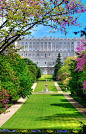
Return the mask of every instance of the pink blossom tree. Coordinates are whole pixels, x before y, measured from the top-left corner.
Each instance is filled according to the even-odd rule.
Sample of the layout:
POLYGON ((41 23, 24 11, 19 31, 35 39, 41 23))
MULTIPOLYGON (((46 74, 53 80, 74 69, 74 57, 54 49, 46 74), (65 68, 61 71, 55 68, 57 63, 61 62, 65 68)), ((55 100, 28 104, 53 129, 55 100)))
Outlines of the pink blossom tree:
POLYGON ((22 39, 23 36, 26 35, 31 34, 31 31, 34 27, 35 26, 42 24, 45 26, 49 26, 56 30, 60 30, 65 33, 66 33, 66 30, 67 26, 73 26, 71 25, 80 26, 80 25, 78 22, 79 13, 82 13, 86 11, 86 9, 84 5, 82 4, 80 0, 41 0, 5 0, 1 0, 0 5, 0 44, 0 53, 1 53, 11 44, 17 40, 22 39))
MULTIPOLYGON (((86 48, 86 41, 81 40, 81 44, 79 42, 78 47, 76 48, 77 49, 77 52, 79 56, 76 58, 76 61, 77 61, 77 65, 76 65, 76 68, 75 71, 77 71, 78 70, 78 72, 83 71, 86 72, 86 51, 85 48, 86 48)), ((86 91, 86 79, 84 79, 84 83, 83 83, 83 90, 85 92, 86 91)), ((86 78, 86 75, 85 75, 85 78, 86 78)), ((86 73, 85 73, 86 74, 86 73)), ((84 76, 83 76, 84 77, 84 76)))

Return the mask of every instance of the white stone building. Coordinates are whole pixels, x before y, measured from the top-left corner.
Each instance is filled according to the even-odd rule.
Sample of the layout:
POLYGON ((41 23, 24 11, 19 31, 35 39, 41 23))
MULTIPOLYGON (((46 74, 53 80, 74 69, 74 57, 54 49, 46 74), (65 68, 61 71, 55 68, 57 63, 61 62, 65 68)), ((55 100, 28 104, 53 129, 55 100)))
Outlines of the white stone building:
POLYGON ((44 38, 33 38, 35 37, 29 38, 25 38, 21 40, 20 40, 18 44, 23 47, 19 52, 19 54, 23 57, 28 58, 38 65, 41 68, 42 74, 53 74, 53 68, 59 52, 60 52, 61 56, 61 59, 63 63, 64 61, 67 57, 74 56, 76 55, 75 52, 79 42, 81 42, 80 40, 84 37, 80 38, 51 38, 53 37, 48 38, 46 35, 44 38))

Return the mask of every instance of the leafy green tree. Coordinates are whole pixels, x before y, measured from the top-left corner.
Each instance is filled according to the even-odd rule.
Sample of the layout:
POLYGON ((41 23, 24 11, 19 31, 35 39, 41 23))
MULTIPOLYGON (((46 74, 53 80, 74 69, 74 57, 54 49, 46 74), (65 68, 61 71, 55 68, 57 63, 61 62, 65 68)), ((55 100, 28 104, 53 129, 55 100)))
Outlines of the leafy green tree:
POLYGON ((8 99, 12 100, 15 99, 15 101, 18 94, 20 96, 18 97, 23 97, 23 98, 29 95, 30 93, 31 95, 32 89, 31 90, 32 83, 30 71, 28 71, 28 69, 27 65, 24 60, 25 59, 21 59, 20 55, 16 53, 11 53, 6 55, 1 55, 0 59, 1 63, 1 67, 0 65, 1 71, 0 69, 1 73, 1 87, 5 89, 9 95, 11 97, 8 99))
POLYGON ((69 56, 71 57, 67 57, 64 62, 64 66, 66 66, 72 63, 72 60, 74 60, 78 57, 74 56, 69 56))
POLYGON ((41 70, 38 66, 37 69, 37 76, 36 77, 37 79, 41 77, 41 70))
POLYGON ((32 61, 29 59, 28 58, 24 58, 24 60, 27 64, 28 65, 33 65, 34 64, 33 61, 32 61))
POLYGON ((34 65, 28 65, 28 70, 30 71, 32 79, 32 82, 36 81, 37 71, 36 66, 34 65))
POLYGON ((70 72, 71 65, 70 67, 70 64, 74 61, 71 61, 76 59, 76 56, 70 56, 72 57, 67 57, 64 62, 64 66, 61 67, 58 71, 58 79, 59 81, 59 77, 61 81, 65 80, 68 76, 69 78, 70 72))
POLYGON ((16 75, 16 74, 10 64, 9 59, 8 61, 7 56, 4 56, 0 55, 0 64, 1 62, 0 67, 0 73, 1 87, 2 89, 7 91, 7 92, 10 96, 10 100, 12 98, 16 98, 18 94, 19 88, 19 79, 16 75))
POLYGON ((14 53, 10 55, 11 57, 9 63, 10 61, 12 68, 13 66, 13 70, 16 72, 16 76, 19 78, 20 84, 20 89, 19 96, 24 98, 25 97, 29 95, 29 93, 30 95, 32 90, 31 89, 32 84, 31 79, 31 75, 29 70, 28 72, 28 67, 24 60, 25 59, 21 59, 20 55, 16 53, 14 53))
POLYGON ((54 72, 53 79, 56 80, 57 80, 58 71, 62 66, 63 63, 61 61, 61 56, 59 52, 58 55, 55 66, 54 67, 54 72))
POLYGON ((83 84, 82 86, 83 82, 81 80, 81 76, 83 75, 83 71, 80 72, 76 71, 75 70, 77 62, 78 61, 73 61, 75 62, 71 63, 70 67, 71 65, 71 67, 70 71, 71 69, 71 75, 70 73, 71 80, 69 80, 69 85, 71 93, 71 94, 76 95, 82 98, 83 96, 84 98, 83 89, 82 91, 83 87, 83 84))
POLYGON ((24 59, 28 66, 29 65, 34 65, 35 66, 37 71, 36 75, 36 79, 39 79, 37 78, 41 77, 41 70, 37 65, 36 63, 32 63, 34 62, 27 58, 24 58, 24 59))
POLYGON ((59 79, 59 76, 61 81, 68 77, 70 75, 70 71, 69 68, 71 67, 67 66, 62 66, 58 71, 58 76, 57 76, 59 79))

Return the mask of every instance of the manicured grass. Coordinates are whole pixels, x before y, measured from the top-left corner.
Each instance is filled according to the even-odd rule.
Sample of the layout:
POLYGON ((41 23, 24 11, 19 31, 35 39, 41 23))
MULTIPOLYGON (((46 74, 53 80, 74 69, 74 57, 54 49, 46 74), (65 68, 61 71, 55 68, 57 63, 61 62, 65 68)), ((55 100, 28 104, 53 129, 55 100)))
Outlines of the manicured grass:
POLYGON ((37 80, 41 81, 45 81, 47 79, 49 81, 53 80, 53 75, 43 75, 37 80))
POLYGON ((62 130, 75 129, 79 129, 77 128, 81 125, 80 124, 77 120, 79 120, 86 123, 86 118, 75 109, 65 98, 62 94, 40 94, 34 94, 30 96, 17 112, 0 128, 5 129, 39 129, 58 129, 62 130))
MULTIPOLYGON (((45 82, 41 81, 38 81, 37 85, 34 91, 34 92, 38 92, 43 90, 44 92, 46 82, 44 81, 45 82)), ((48 91, 51 91, 58 92, 55 86, 53 81, 49 82, 51 81, 47 81, 47 83, 48 87, 47 85, 48 91)))

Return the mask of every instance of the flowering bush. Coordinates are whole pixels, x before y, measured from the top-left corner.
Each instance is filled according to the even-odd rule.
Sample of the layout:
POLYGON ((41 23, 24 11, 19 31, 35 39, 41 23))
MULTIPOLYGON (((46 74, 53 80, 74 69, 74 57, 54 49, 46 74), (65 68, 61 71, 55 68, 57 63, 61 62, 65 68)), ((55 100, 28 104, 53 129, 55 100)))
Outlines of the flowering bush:
POLYGON ((67 88, 68 87, 69 81, 71 78, 72 77, 69 77, 64 80, 63 81, 63 86, 64 84, 67 88))
MULTIPOLYGON (((79 42, 77 49, 76 47, 77 51, 78 56, 79 55, 76 59, 77 63, 75 71, 79 70, 78 71, 78 72, 82 71, 86 72, 86 50, 85 52, 86 42, 82 40, 81 41, 81 45, 79 42)), ((85 85, 86 81, 86 75, 85 77, 83 76, 85 79, 84 80, 83 87, 83 91, 85 91, 86 89, 86 83, 85 85)))
POLYGON ((83 84, 83 91, 85 91, 86 87, 86 79, 83 84))
POLYGON ((7 102, 8 104, 9 99, 8 101, 9 97, 9 96, 5 90, 1 91, 0 92, 0 107, 1 107, 5 106, 7 110, 8 107, 7 102))

